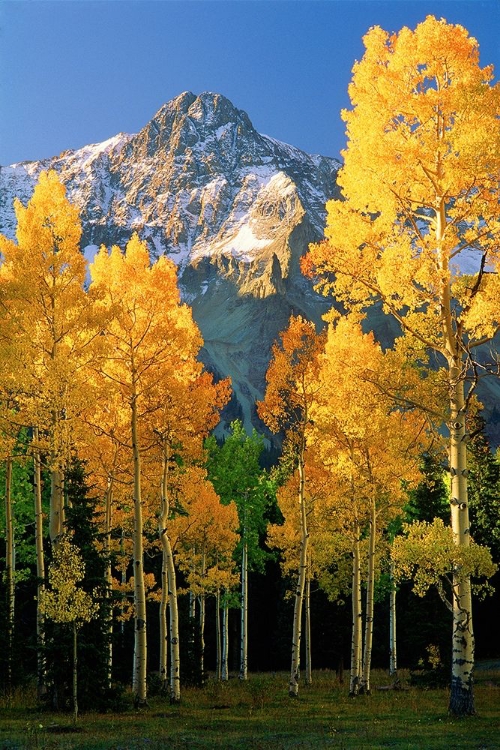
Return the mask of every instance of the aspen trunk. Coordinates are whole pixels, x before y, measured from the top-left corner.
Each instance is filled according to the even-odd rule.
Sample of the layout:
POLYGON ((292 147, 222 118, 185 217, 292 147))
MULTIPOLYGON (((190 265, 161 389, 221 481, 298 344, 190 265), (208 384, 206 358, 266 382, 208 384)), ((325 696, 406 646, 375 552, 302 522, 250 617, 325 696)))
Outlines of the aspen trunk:
POLYGON ((356 540, 353 549, 352 592, 352 629, 351 652, 350 681, 349 694, 352 698, 359 693, 361 674, 362 634, 362 613, 361 590, 360 560, 359 537, 359 527, 356 530, 356 540))
MULTIPOLYGON (((443 195, 436 194, 436 227, 437 259, 443 271, 441 322, 447 357, 450 417, 449 428, 450 433, 449 458, 451 481, 451 520, 454 542, 458 547, 468 547, 470 542, 466 442, 467 438, 465 421, 467 408, 464 384, 466 366, 463 360, 464 336, 459 322, 455 322, 449 278, 450 255, 443 250, 446 227, 446 201, 443 195)), ((475 715, 473 685, 474 659, 474 641, 471 588, 470 578, 460 580, 459 571, 454 572, 452 601, 453 615, 452 646, 452 668, 449 713, 458 716, 475 715)), ((442 165, 438 162, 438 176, 442 165)))
POLYGON ((390 583, 389 606, 389 644, 390 648, 389 675, 397 679, 397 641, 396 618, 396 587, 394 577, 394 564, 391 559, 390 568, 390 583))
MULTIPOLYGON (((248 550, 246 540, 243 544, 242 555, 241 584, 241 624, 240 647, 240 671, 239 676, 240 680, 248 680, 248 550)), ((245 539, 245 529, 243 533, 245 539)))
MULTIPOLYGON (((125 539, 124 530, 122 526, 120 534, 120 551, 121 561, 120 565, 121 581, 122 586, 125 587, 127 580, 127 570, 128 564, 125 558, 125 539)), ((125 626, 123 618, 120 623, 120 634, 123 640, 125 630, 125 626)), ((121 598, 123 602, 126 598, 126 594, 122 594, 121 598)))
POLYGON ((161 619, 161 649, 164 649, 160 672, 161 679, 166 681, 167 671, 167 640, 170 642, 170 699, 172 703, 180 703, 180 658, 178 606, 176 580, 176 573, 170 539, 168 534, 169 498, 168 476, 169 466, 169 453, 168 444, 166 442, 163 459, 163 466, 161 508, 159 522, 159 529, 162 548, 162 604, 161 608, 163 615, 161 619), (167 593, 168 595, 169 629, 169 640, 167 638, 166 625, 167 593))
POLYGON ((159 611, 160 644, 159 661, 159 676, 162 687, 162 691, 167 691, 168 681, 168 629, 167 625, 168 607, 168 578, 166 568, 162 561, 161 580, 161 597, 159 611))
POLYGON ((168 533, 165 533, 162 539, 166 557, 168 592, 169 630, 170 652, 170 701, 173 703, 179 703, 181 698, 180 679, 180 648, 179 627, 178 604, 176 582, 176 575, 172 550, 168 533))
POLYGON ((167 564, 166 563, 166 553, 163 536, 166 531, 168 519, 168 497, 167 478, 168 466, 164 456, 163 461, 163 471, 160 504, 160 512, 158 522, 159 537, 162 547, 161 590, 161 597, 159 611, 160 643, 159 664, 159 675, 163 690, 166 691, 168 683, 168 638, 167 615, 169 594, 167 564))
POLYGON ((44 587, 45 577, 45 562, 43 544, 43 520, 40 453, 38 447, 38 428, 34 427, 33 436, 34 487, 35 533, 36 560, 37 572, 37 596, 36 629, 37 667, 37 689, 38 697, 41 698, 45 691, 45 684, 46 680, 45 657, 44 653, 45 647, 44 616, 40 610, 39 604, 44 587))
POLYGON ((363 660, 362 680, 361 681, 360 692, 370 694, 370 684, 371 664, 373 633, 374 605, 375 552, 376 540, 376 512, 375 501, 372 499, 369 540, 368 567, 366 594, 365 638, 363 660))
POLYGON ((229 641, 228 605, 224 602, 222 614, 222 653, 221 676, 222 681, 226 681, 229 679, 228 670, 229 641))
POLYGON ((299 571, 295 597, 292 642, 292 649, 291 668, 289 686, 289 695, 292 697, 297 697, 299 688, 302 612, 307 574, 308 542, 307 519, 305 505, 305 486, 304 465, 303 454, 299 458, 298 468, 299 472, 299 497, 301 532, 301 541, 299 571))
POLYGON ((194 620, 196 616, 196 598, 193 594, 191 590, 189 593, 189 615, 190 619, 194 620))
POLYGON ((308 570, 306 582, 305 599, 305 639, 306 671, 306 685, 312 685, 312 664, 311 641, 311 611, 310 602, 311 586, 310 565, 308 565, 308 570))
POLYGON ((6 575, 7 597, 8 603, 7 610, 7 687, 10 692, 12 688, 13 683, 12 678, 14 633, 15 617, 15 553, 14 524, 12 502, 12 459, 10 456, 6 459, 5 472, 5 534, 6 556, 6 575))
POLYGON ((77 677, 78 673, 78 665, 77 642, 77 630, 76 619, 73 622, 73 678, 73 723, 76 725, 78 717, 78 702, 77 687, 78 681, 77 677))
POLYGON ((200 671, 202 682, 205 683, 205 631, 206 609, 206 597, 204 592, 202 592, 199 597, 199 618, 200 640, 200 671))
POLYGON ((220 611, 220 591, 218 588, 216 592, 215 615, 216 645, 216 677, 217 681, 221 681, 222 677, 222 653, 221 634, 220 611))
POLYGON ((106 591, 105 595, 107 603, 107 628, 108 640, 107 663, 107 671, 108 687, 110 688, 112 684, 113 644, 113 618, 112 595, 112 580, 111 547, 112 515, 113 489, 113 479, 110 477, 108 481, 108 486, 106 494, 105 517, 105 525, 104 548, 106 559, 106 568, 105 572, 106 586, 106 591))
POLYGON ((147 642, 146 619, 146 605, 143 564, 143 531, 141 485, 141 465, 137 429, 137 409, 136 396, 134 395, 131 402, 131 421, 134 476, 134 526, 133 543, 134 565, 134 606, 135 610, 134 625, 134 677, 133 681, 135 698, 135 702, 137 706, 145 705, 147 701, 147 687, 146 683, 147 669, 147 642))
MULTIPOLYGON (((473 686, 474 658, 474 637, 472 615, 472 602, 470 578, 460 580, 458 569, 454 574, 453 591, 452 676, 449 709, 450 713, 457 716, 475 715, 473 686)), ((457 356, 449 371, 451 417, 450 422, 450 462, 451 484, 451 518, 454 542, 458 546, 468 547, 470 542, 469 510, 468 503, 466 440, 464 383, 462 379, 461 364, 457 356)))

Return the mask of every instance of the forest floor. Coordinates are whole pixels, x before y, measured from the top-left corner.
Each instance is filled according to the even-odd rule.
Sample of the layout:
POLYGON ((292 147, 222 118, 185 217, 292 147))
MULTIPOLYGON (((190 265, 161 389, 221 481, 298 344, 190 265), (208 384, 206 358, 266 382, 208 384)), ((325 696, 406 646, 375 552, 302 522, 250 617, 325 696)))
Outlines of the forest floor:
POLYGON ((180 706, 170 706, 167 699, 157 696, 150 698, 148 708, 138 711, 131 707, 121 713, 81 714, 75 729, 70 715, 42 712, 26 693, 0 699, 0 750, 206 750, 210 748, 228 750, 311 750, 330 748, 346 750, 394 748, 401 750, 500 750, 500 670, 480 669, 478 673, 475 692, 477 716, 460 720, 447 716, 448 693, 447 689, 425 689, 410 687, 403 678, 401 690, 388 689, 390 682, 385 672, 374 672, 372 695, 350 699, 347 694, 347 685, 339 685, 334 672, 314 672, 312 686, 301 685, 298 699, 288 698, 286 674, 252 674, 245 684, 234 678, 227 683, 208 682, 204 689, 185 688, 180 706))

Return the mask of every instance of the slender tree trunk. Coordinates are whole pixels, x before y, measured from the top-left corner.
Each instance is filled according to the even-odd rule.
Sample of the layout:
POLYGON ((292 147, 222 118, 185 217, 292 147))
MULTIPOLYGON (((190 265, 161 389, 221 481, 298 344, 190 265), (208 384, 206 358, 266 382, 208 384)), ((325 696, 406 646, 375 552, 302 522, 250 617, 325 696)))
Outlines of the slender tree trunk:
POLYGON ((390 658, 389 669, 389 674, 396 679, 397 677, 397 641, 396 618, 396 588, 394 576, 394 563, 391 559, 390 568, 390 575, 389 614, 390 614, 389 621, 390 658))
POLYGON ((241 625, 240 648, 240 669, 239 678, 244 681, 248 679, 248 550, 245 538, 245 528, 243 534, 244 541, 242 551, 241 588, 241 625))
MULTIPOLYGON (((120 551, 121 561, 120 565, 121 579, 121 583, 124 588, 127 581, 127 570, 128 564, 125 559, 125 539, 123 525, 120 534, 120 551)), ((125 624, 123 619, 121 619, 120 624, 120 634, 123 641, 125 630, 125 624)), ((121 598, 122 602, 124 602, 126 598, 126 594, 122 593, 121 598)))
POLYGON ((305 483, 303 449, 300 454, 298 463, 299 479, 299 498, 301 530, 301 540, 299 570, 295 597, 293 627, 291 668, 289 686, 289 695, 292 697, 297 697, 299 688, 302 612, 307 574, 308 544, 307 518, 305 504, 305 483))
POLYGON ((76 619, 73 622, 73 688, 73 723, 76 725, 78 717, 78 704, 77 687, 78 681, 77 676, 78 664, 77 641, 77 630, 76 619))
POLYGON ((104 549, 106 557, 106 568, 105 572, 106 584, 107 622, 108 647, 107 656, 107 670, 108 686, 110 689, 112 682, 113 650, 113 617, 112 594, 112 575, 111 552, 112 511, 113 495, 113 478, 109 476, 106 496, 104 549))
POLYGON ((199 618, 200 640, 200 670, 202 682, 205 683, 205 631, 206 609, 206 597, 204 592, 202 592, 199 597, 199 618))
POLYGON ((311 605, 310 607, 311 584, 310 563, 308 564, 305 595, 305 631, 306 663, 306 677, 305 681, 306 685, 312 685, 312 665, 311 642, 311 605))
POLYGON ((368 562, 368 569, 366 595, 365 639, 364 647, 362 679, 361 681, 360 692, 370 694, 370 684, 371 664, 373 633, 374 605, 375 561, 376 531, 376 513, 375 500, 372 500, 370 523, 368 562))
POLYGON ((191 590, 189 593, 189 616, 191 620, 195 620, 196 616, 196 598, 193 594, 191 590))
POLYGON ((351 652, 350 680, 349 695, 352 697, 356 696, 359 692, 361 677, 362 632, 362 611, 361 590, 360 557, 359 526, 355 529, 356 537, 353 549, 352 592, 352 629, 351 652))
MULTIPOLYGON (((466 366, 464 360, 464 337, 460 322, 455 319, 449 277, 450 257, 445 250, 446 216, 446 198, 439 192, 436 196, 436 245, 438 262, 442 269, 441 308, 441 322, 447 357, 450 417, 449 427, 450 435, 449 459, 451 479, 451 520, 454 542, 459 547, 468 547, 470 542, 466 442, 466 416, 467 408, 464 385, 466 366)), ((456 716, 475 715, 473 683, 475 645, 474 640, 470 578, 462 580, 457 569, 454 574, 453 587, 452 670, 449 712, 456 716)), ((442 166, 440 158, 437 167, 437 178, 442 179, 442 166)))
POLYGON ((12 459, 10 456, 6 459, 5 470, 5 530, 6 564, 7 606, 7 687, 9 691, 12 690, 13 682, 13 676, 12 672, 15 616, 15 552, 14 525, 12 501, 12 459))
POLYGON ((220 611, 220 589, 216 589, 215 616, 216 644, 216 677, 217 681, 221 681, 222 677, 222 653, 221 634, 220 611))
POLYGON ((168 610, 168 577, 165 565, 162 561, 161 582, 161 597, 159 611, 160 644, 159 661, 159 675, 163 692, 167 692, 169 682, 168 669, 168 628, 167 624, 168 610))
POLYGON ((41 698, 45 692, 46 686, 45 645, 45 639, 44 618, 39 606, 45 583, 45 562, 43 544, 43 520, 41 474, 41 465, 40 452, 38 446, 38 428, 34 427, 33 436, 34 486, 35 532, 36 561, 37 569, 37 596, 36 629, 37 667, 37 689, 38 697, 41 698))
MULTIPOLYGON (((178 606, 176 582, 176 573, 170 539, 168 533, 169 499, 168 473, 169 469, 169 447, 166 441, 163 459, 162 492, 159 525, 160 538, 162 547, 162 610, 166 610, 165 594, 168 591, 169 632, 170 650, 170 699, 172 703, 179 703, 181 698, 180 687, 180 655, 178 606)), ((166 624, 166 611, 162 619, 161 639, 162 648, 166 646, 167 641, 166 624)), ((167 672, 166 648, 161 669, 164 669, 165 679, 167 672)))
POLYGON ((139 706, 145 705, 147 701, 147 687, 146 683, 147 669, 147 642, 146 619, 146 604, 143 562, 143 532, 141 482, 141 465, 137 429, 137 404, 135 393, 131 402, 131 422, 134 477, 134 537, 133 542, 134 564, 134 589, 135 623, 134 653, 135 657, 134 666, 134 683, 135 703, 139 706))
MULTIPOLYGON (((455 570, 453 587, 452 676, 449 709, 450 713, 456 716, 475 715, 473 684, 474 662, 474 652, 475 648, 472 615, 472 602, 470 578, 461 581, 460 570, 455 570)), ((451 513, 452 528, 455 544, 460 547, 468 547, 470 543, 466 442, 464 383, 462 379, 461 364, 457 359, 450 368, 450 403, 451 409, 450 432, 451 513)))
POLYGON ((222 681, 226 681, 229 679, 228 670, 229 640, 228 606, 226 602, 224 602, 222 613, 222 653, 221 676, 222 681))

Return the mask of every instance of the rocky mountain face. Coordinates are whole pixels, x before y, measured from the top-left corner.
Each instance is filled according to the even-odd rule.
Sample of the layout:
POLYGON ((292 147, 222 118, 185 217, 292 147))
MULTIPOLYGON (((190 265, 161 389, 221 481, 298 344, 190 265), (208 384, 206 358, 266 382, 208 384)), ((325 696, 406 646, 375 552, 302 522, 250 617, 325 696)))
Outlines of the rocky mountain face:
POLYGON ((83 249, 89 257, 100 244, 124 246, 134 230, 149 243, 153 257, 166 253, 177 263, 182 297, 191 305, 205 342, 201 359, 218 376, 231 376, 235 395, 225 420, 240 416, 248 427, 258 424, 254 400, 262 398, 271 346, 293 312, 318 321, 331 303, 318 296, 300 272, 299 261, 310 243, 323 237, 326 201, 337 193, 336 176, 340 163, 333 159, 309 154, 256 132, 246 113, 219 94, 185 92, 162 107, 138 135, 121 134, 103 143, 92 145, 39 162, 28 162, 0 168, 0 232, 13 237, 16 228, 12 203, 15 196, 27 203, 41 170, 56 169, 67 187, 69 199, 79 206, 84 230, 83 249))

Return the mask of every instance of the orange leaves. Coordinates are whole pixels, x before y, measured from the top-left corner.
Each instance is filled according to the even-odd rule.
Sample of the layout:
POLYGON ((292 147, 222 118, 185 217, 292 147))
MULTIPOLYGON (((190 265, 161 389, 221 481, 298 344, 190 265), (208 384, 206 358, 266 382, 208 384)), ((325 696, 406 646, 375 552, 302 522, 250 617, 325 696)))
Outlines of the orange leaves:
POLYGON ((302 430, 308 421, 307 411, 312 399, 315 386, 314 376, 317 365, 317 358, 322 347, 323 336, 316 334, 313 324, 301 318, 292 316, 288 328, 280 334, 281 342, 274 345, 272 351, 272 359, 266 375, 267 387, 265 397, 257 406, 259 416, 274 433, 293 425, 299 425, 302 430))

